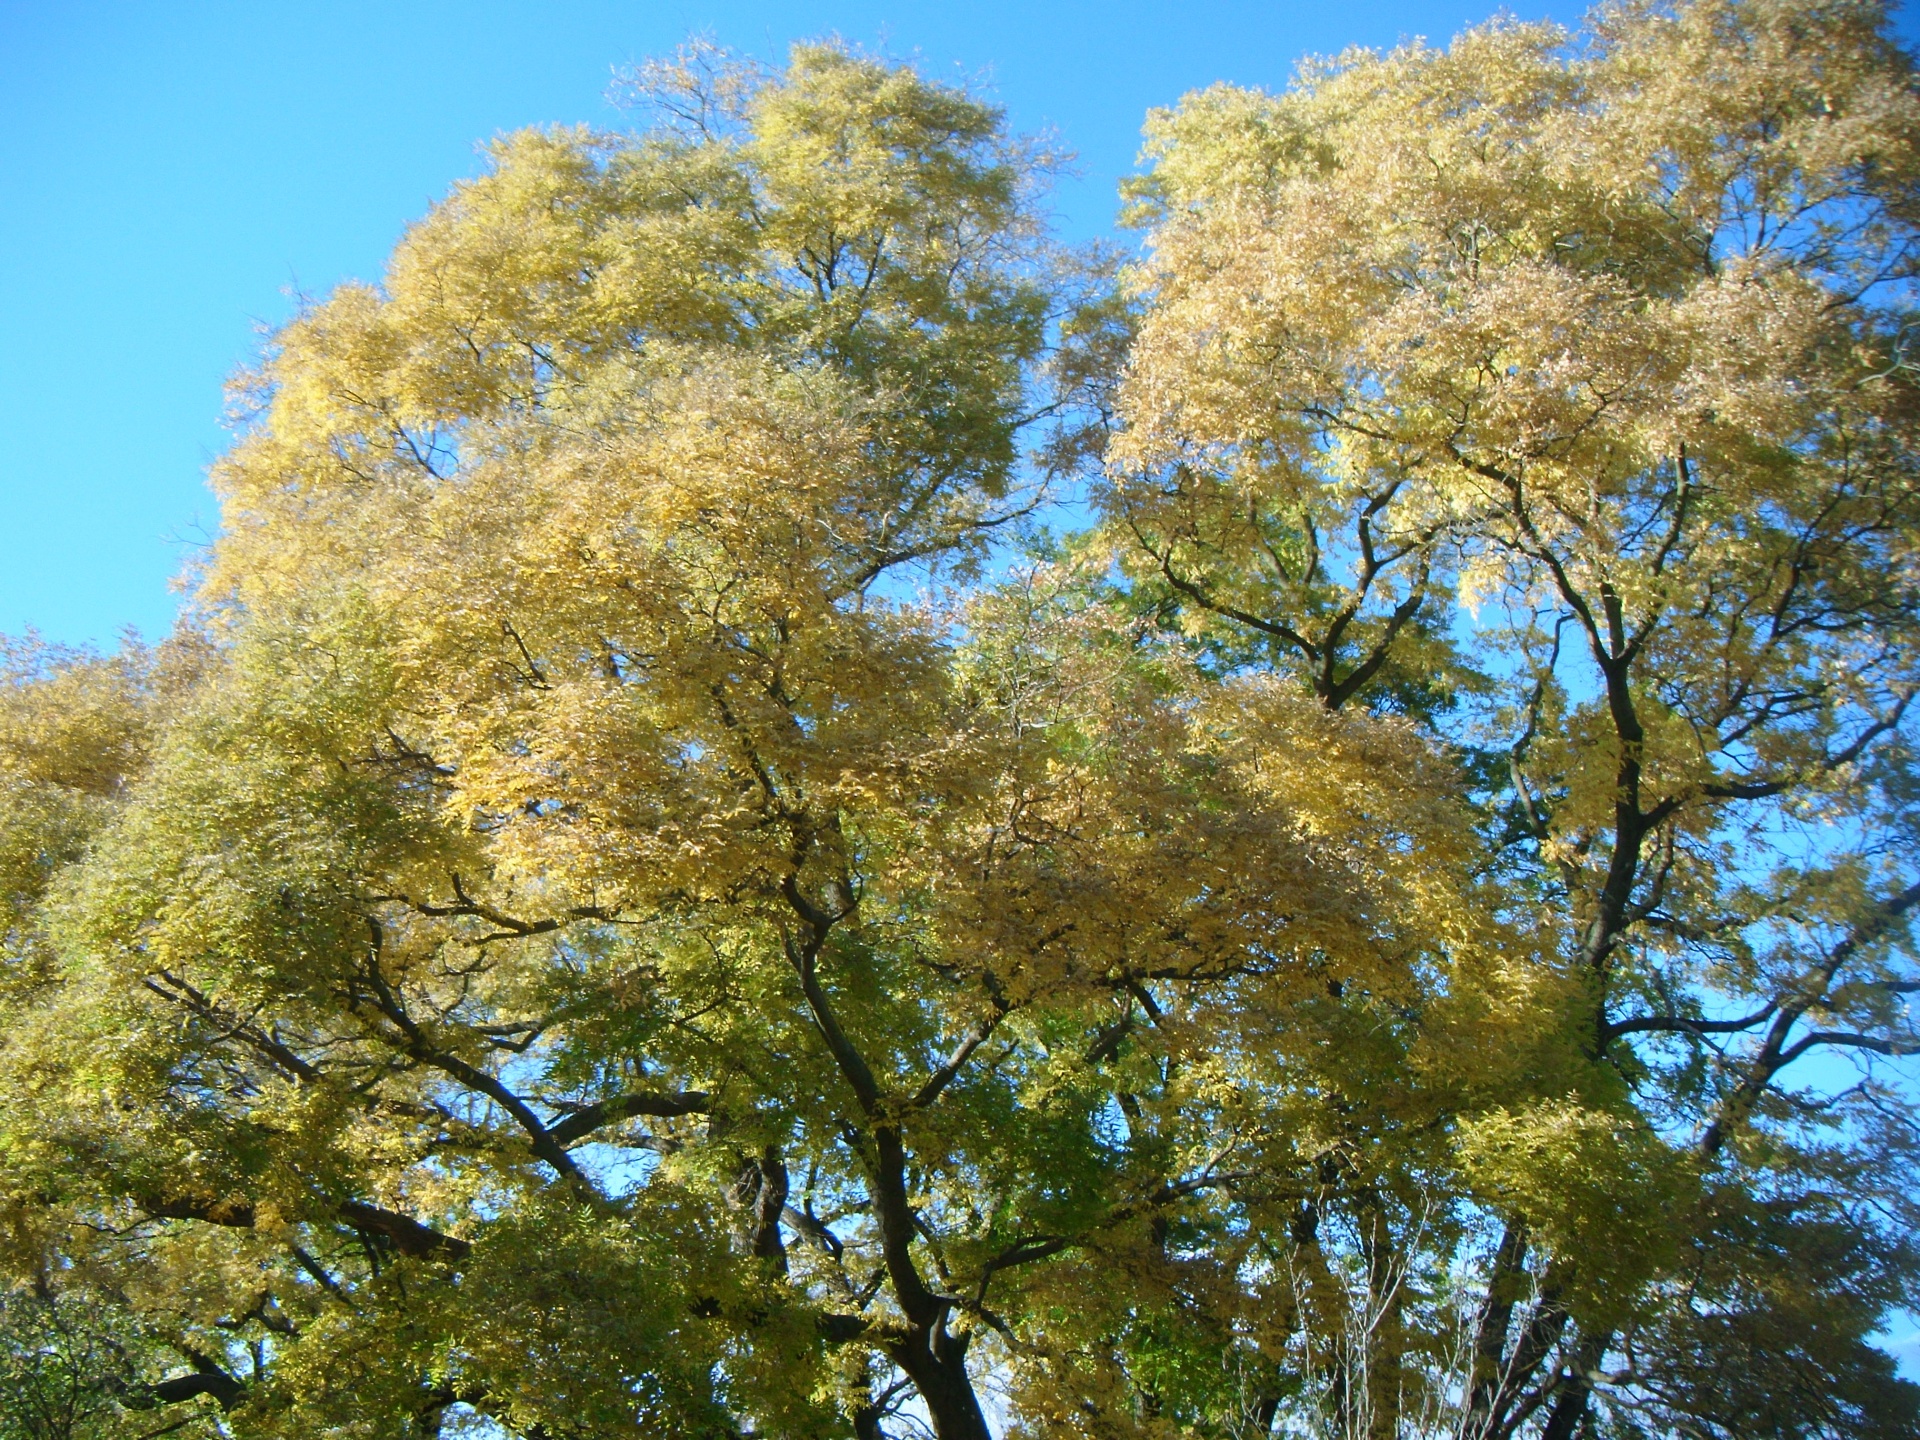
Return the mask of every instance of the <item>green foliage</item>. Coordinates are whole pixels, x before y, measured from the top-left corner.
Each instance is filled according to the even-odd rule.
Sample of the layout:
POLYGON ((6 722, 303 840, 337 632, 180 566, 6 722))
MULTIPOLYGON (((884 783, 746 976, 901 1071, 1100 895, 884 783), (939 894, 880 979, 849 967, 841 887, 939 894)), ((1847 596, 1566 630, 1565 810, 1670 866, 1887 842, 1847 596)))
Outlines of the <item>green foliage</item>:
POLYGON ((172 1403, 154 1390, 158 1345, 138 1328, 124 1308, 83 1290, 54 1290, 15 1289, 0 1297, 0 1436, 7 1440, 134 1440, 161 1430, 189 1438, 215 1434, 206 1409, 185 1400, 172 1403), (155 1420, 163 1405, 171 1411, 164 1420, 155 1420))

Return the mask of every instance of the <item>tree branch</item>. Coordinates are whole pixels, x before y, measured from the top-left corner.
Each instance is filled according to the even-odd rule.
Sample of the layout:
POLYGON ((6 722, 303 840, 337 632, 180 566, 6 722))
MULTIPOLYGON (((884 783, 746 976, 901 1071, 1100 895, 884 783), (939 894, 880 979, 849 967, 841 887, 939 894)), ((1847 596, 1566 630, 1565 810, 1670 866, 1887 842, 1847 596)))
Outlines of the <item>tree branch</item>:
POLYGON ((563 1119, 547 1127, 546 1133, 558 1146, 570 1146, 597 1130, 628 1119, 643 1116, 670 1118, 705 1112, 710 1108, 710 1095, 703 1091, 688 1091, 675 1094, 637 1092, 607 1098, 572 1111, 563 1119))

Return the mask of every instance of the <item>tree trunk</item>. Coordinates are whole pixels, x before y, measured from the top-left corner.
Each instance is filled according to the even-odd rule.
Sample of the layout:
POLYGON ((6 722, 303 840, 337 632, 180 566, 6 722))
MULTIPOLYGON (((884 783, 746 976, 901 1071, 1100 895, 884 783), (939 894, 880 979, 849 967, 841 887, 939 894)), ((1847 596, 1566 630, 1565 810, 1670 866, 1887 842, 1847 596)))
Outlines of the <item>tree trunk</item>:
POLYGON ((1369 1440, 1397 1440, 1400 1430, 1405 1358, 1404 1308, 1404 1261, 1379 1198, 1369 1195, 1365 1257, 1368 1273, 1368 1324, 1355 1341, 1362 1349, 1366 1378, 1366 1433, 1369 1440))
POLYGON ((1476 1326, 1467 1414, 1462 1433, 1466 1440, 1481 1440, 1491 1432, 1497 1411, 1503 1409, 1510 1383, 1505 1364, 1514 1308, 1523 1279, 1528 1242, 1525 1227, 1519 1221, 1510 1221, 1504 1229, 1492 1263, 1487 1296, 1476 1326))
POLYGON ((944 1328, 944 1315, 931 1327, 919 1328, 911 1339, 888 1348, 891 1359, 909 1376, 926 1407, 937 1440, 992 1440, 965 1364, 966 1337, 956 1337, 944 1328))
POLYGON ((1593 1387, 1593 1374, 1598 1370, 1613 1339, 1611 1330, 1579 1338, 1561 1385, 1560 1392, 1541 1435, 1541 1440, 1571 1440, 1587 1414, 1593 1387))

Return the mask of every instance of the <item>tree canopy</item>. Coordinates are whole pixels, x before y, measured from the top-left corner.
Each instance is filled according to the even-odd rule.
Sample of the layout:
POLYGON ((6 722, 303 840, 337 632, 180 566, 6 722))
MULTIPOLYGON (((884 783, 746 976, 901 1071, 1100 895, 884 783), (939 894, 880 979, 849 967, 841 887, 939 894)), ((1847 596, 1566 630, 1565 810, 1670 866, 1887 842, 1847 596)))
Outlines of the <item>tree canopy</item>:
POLYGON ((1875 1339, 1920 1294, 1914 1105, 1920 821, 1913 700, 1920 687, 1920 81, 1879 5, 1845 0, 1645 0, 1597 10, 1580 32, 1501 19, 1453 41, 1311 62, 1277 95, 1217 85, 1153 116, 1125 214, 1143 243, 1124 265, 1062 249, 1045 225, 1051 156, 978 97, 838 44, 800 46, 777 72, 698 46, 628 77, 638 129, 519 133, 405 236, 379 285, 349 285, 299 314, 236 386, 241 432, 215 470, 224 523, 175 636, 108 655, 16 642, 0 666, 0 1267, 0 1437, 904 1437, 1898 1437, 1920 1427, 1920 1394, 1875 1339))

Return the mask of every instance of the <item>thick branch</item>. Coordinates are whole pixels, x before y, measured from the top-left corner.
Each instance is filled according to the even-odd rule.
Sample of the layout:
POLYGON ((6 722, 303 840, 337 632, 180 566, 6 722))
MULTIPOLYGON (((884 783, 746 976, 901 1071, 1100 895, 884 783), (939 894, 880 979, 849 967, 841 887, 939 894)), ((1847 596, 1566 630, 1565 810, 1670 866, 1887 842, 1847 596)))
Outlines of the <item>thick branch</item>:
POLYGON ((231 1410, 244 1394, 245 1387, 240 1381, 210 1359, 197 1353, 187 1356, 194 1368, 192 1373, 156 1383, 148 1388, 147 1394, 155 1404, 176 1404, 205 1395, 213 1396, 223 1411, 231 1410))
POLYGON ((639 1092, 607 1098, 572 1111, 563 1119, 547 1127, 547 1135, 559 1146, 571 1146, 597 1130, 625 1120, 642 1116, 669 1118, 707 1112, 711 1099, 705 1091, 688 1091, 675 1094, 639 1092))
MULTIPOLYGON (((335 1206, 334 1217, 355 1229, 385 1237, 399 1252, 414 1258, 444 1257, 460 1261, 472 1252, 470 1242, 436 1231, 409 1217, 360 1201, 346 1201, 335 1206)), ((251 1229, 255 1223, 255 1207, 246 1199, 217 1200, 192 1197, 145 1198, 137 1203, 148 1216, 157 1219, 193 1220, 230 1228, 251 1229)))
POLYGON ((1603 1046, 1615 1039, 1635 1033, 1679 1033, 1697 1035, 1742 1033, 1769 1019, 1778 1009, 1780 1002, 1775 1000, 1751 1014, 1734 1019, 1715 1021, 1686 1016, 1643 1016, 1603 1023, 1601 1030, 1601 1042, 1603 1046))

